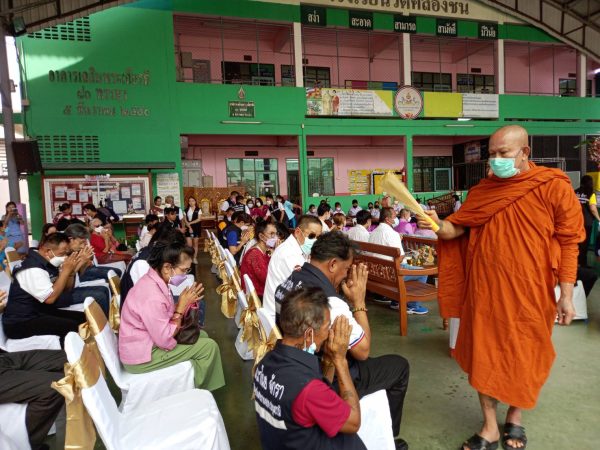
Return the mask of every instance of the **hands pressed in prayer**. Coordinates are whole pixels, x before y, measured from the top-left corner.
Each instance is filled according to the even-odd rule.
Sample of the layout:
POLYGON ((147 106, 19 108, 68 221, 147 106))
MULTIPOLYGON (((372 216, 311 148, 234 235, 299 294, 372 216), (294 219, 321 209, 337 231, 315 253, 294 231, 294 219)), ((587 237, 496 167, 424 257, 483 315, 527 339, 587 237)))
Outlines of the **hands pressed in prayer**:
POLYGON ((357 265, 352 265, 349 271, 348 276, 342 283, 341 285, 343 293, 346 298, 351 305, 356 308, 361 308, 365 306, 365 299, 368 276, 368 269, 365 263, 360 263, 357 265))
POLYGON ((184 290, 179 297, 179 299, 176 312, 182 314, 183 314, 188 305, 192 304, 202 299, 204 290, 203 283, 195 283, 184 290))
POLYGON ((348 347, 349 339, 352 327, 349 323, 348 318, 340 314, 335 320, 329 331, 329 333, 324 350, 326 357, 334 363, 338 361, 345 360, 348 347))

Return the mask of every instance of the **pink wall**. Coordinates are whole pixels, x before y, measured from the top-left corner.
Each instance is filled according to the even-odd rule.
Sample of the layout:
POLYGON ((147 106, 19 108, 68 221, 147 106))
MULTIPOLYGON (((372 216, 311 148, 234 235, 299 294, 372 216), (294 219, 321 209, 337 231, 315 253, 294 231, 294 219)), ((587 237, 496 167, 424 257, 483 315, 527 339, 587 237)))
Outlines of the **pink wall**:
MULTIPOLYGON (((279 191, 283 194, 287 195, 286 159, 298 159, 298 149, 295 137, 259 136, 204 136, 194 135, 189 137, 187 159, 202 159, 204 175, 213 175, 214 187, 226 186, 226 158, 244 158, 244 152, 250 150, 258 151, 258 155, 251 158, 278 158, 279 191)), ((381 137, 365 137, 309 136, 307 139, 308 151, 314 151, 314 157, 333 157, 336 195, 348 194, 348 170, 369 170, 387 168, 403 168, 405 164, 405 154, 403 136, 381 137)), ((452 156, 453 137, 415 137, 413 144, 414 156, 452 156)))

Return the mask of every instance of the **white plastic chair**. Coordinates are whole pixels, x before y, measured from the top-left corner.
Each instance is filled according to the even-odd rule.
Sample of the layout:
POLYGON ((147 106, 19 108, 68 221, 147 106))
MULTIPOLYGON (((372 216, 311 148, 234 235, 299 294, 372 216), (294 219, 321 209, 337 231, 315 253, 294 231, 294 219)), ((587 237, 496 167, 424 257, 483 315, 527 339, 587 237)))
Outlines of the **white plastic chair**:
MULTIPOLYGON (((33 350, 44 350, 48 349, 53 350, 59 350, 61 349, 59 337, 52 335, 44 335, 36 336, 20 339, 8 339, 4 333, 2 322, 2 314, 0 314, 0 349, 10 352, 33 350)), ((0 290, 4 290, 8 293, 10 291, 11 279, 4 271, 0 271, 0 290)))
MULTIPOLYGON (((238 328, 241 326, 240 319, 241 313, 243 309, 240 305, 240 300, 247 306, 247 302, 245 294, 240 285, 240 289, 236 291, 236 295, 238 302, 236 312, 234 317, 234 321, 238 328)), ((225 270, 229 278, 237 277, 235 271, 229 262, 230 261, 225 261, 225 270)), ((239 286, 239 282, 237 285, 239 286)))
POLYGON ((4 404, 0 404, 0 448, 3 450, 30 450, 30 445, 26 425, 26 412, 27 404, 15 403, 8 403, 4 404))
POLYGON ((22 263, 22 259, 17 251, 14 247, 5 247, 6 262, 7 261, 10 273, 12 274, 16 268, 20 267, 22 263))
POLYGON ((238 353, 243 360, 250 360, 254 359, 254 355, 253 351, 248 349, 248 343, 242 340, 244 330, 243 325, 240 320, 242 311, 246 310, 249 307, 245 293, 241 290, 238 294, 238 305, 235 318, 236 323, 238 326, 240 328, 235 341, 235 346, 238 353))
MULTIPOLYGON (((177 393, 194 389, 194 373, 191 363, 187 361, 162 369, 142 374, 132 374, 125 371, 119 359, 117 338, 107 321, 107 323, 98 335, 94 337, 98 348, 108 370, 111 374, 115 382, 122 392, 122 400, 119 409, 124 413, 164 397, 177 393)), ((89 306, 96 301, 89 296, 84 303, 87 316, 89 306)))
MULTIPOLYGON (((587 299, 583 285, 581 280, 578 280, 575 285, 573 291, 573 304, 575 311, 575 316, 573 320, 588 320, 587 303, 587 299)), ((555 296, 557 303, 560 298, 560 286, 558 285, 554 288, 555 296)))
POLYGON ((227 261, 230 263, 233 268, 237 268, 237 263, 234 256, 233 255, 230 251, 229 249, 224 249, 224 253, 227 261))
POLYGON ((361 424, 358 434, 368 450, 395 450, 395 445, 392 427, 392 422, 388 404, 387 394, 385 390, 380 390, 365 396, 360 400, 361 424))
MULTIPOLYGON (((82 400, 107 450, 170 450, 175 449, 190 450, 195 449, 218 450, 230 450, 229 444, 223 421, 211 392, 203 390, 193 389, 146 403, 142 407, 120 413, 104 379, 101 373, 95 385, 81 389, 82 400)), ((85 344, 77 333, 70 332, 65 339, 65 349, 69 363, 74 364, 80 359, 85 344)))

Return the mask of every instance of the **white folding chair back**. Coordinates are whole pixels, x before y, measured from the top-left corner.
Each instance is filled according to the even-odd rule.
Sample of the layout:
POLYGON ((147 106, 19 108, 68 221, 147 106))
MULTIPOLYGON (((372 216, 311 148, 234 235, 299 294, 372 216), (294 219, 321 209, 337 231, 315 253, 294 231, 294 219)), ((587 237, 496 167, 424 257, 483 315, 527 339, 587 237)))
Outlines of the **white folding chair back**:
MULTIPOLYGON (((165 368, 143 374, 130 374, 124 370, 119 358, 117 338, 108 323, 94 339, 107 368, 117 385, 122 391, 122 399, 119 409, 126 412, 157 399, 194 388, 193 369, 189 361, 184 362, 165 368)), ((84 303, 87 314, 89 307, 95 300, 89 296, 84 303)))
POLYGON ((249 304, 254 303, 255 308, 258 309, 262 307, 262 305, 252 281, 248 274, 244 274, 243 278, 244 282, 246 297, 249 304))
POLYGON ((360 401, 361 425, 358 434, 368 450, 394 450, 395 446, 394 437, 392 429, 392 422, 389 408, 387 407, 388 403, 387 395, 385 390, 380 390, 363 397, 360 401))
POLYGON ((138 239, 135 244, 136 249, 138 252, 143 248, 141 243, 138 239))
POLYGON ((22 259, 17 251, 14 247, 6 247, 5 250, 6 259, 9 267, 10 273, 12 274, 16 268, 20 267, 22 263, 22 259))
MULTIPOLYGON (((151 402, 144 406, 127 412, 120 413, 101 373, 98 380, 93 386, 80 389, 84 404, 107 450, 140 450, 145 449, 168 450, 176 448, 187 449, 228 450, 230 449, 223 421, 213 396, 207 391, 194 389, 176 394, 151 402)), ((74 364, 80 359, 84 344, 78 334, 71 332, 65 338, 65 349, 69 363, 74 364)))
POLYGON ((257 312, 261 325, 265 332, 267 337, 274 331, 280 335, 280 333, 272 316, 268 312, 263 309, 265 308, 259 308, 257 312))
POLYGON ((237 262, 236 264, 235 258, 229 249, 225 249, 224 252, 227 259, 227 260, 232 267, 235 268, 237 267, 237 262))
POLYGON ((30 446, 26 424, 26 415, 27 403, 6 403, 0 405, 0 448, 3 450, 30 450, 30 446))
POLYGON ((248 349, 248 343, 242 340, 244 330, 241 322, 241 318, 242 312, 248 308, 248 302, 245 294, 242 290, 237 295, 238 303, 235 318, 234 320, 240 329, 236 337, 235 346, 238 353, 243 360, 251 360, 255 357, 253 351, 248 349))
POLYGON ((217 248, 219 256, 220 261, 227 261, 227 256, 226 258, 225 252, 222 246, 218 242, 217 248))
POLYGON ((450 318, 449 321, 449 346, 451 350, 455 349, 458 333, 459 332, 460 320, 459 318, 450 318))
MULTIPOLYGON (((573 320, 588 320, 587 303, 587 299, 583 285, 581 280, 578 280, 575 285, 573 291, 573 304, 575 311, 575 316, 573 320)), ((557 303, 560 298, 560 287, 558 284, 555 288, 555 294, 557 303)))

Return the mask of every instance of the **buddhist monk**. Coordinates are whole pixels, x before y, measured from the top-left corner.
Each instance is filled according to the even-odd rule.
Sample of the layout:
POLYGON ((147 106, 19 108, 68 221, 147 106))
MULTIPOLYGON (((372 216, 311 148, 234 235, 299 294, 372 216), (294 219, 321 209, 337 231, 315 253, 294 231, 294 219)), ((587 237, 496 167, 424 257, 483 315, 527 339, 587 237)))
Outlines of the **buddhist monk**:
MULTIPOLYGON (((522 409, 534 408, 541 389, 548 376, 555 357, 551 336, 555 319, 562 325, 569 325, 575 314, 572 298, 577 269, 578 245, 585 237, 581 210, 568 177, 561 170, 538 166, 528 160, 531 151, 526 130, 519 126, 508 126, 500 129, 491 136, 489 144, 489 176, 471 189, 461 209, 442 221, 433 210, 425 212, 439 225, 439 301, 442 317, 460 317, 460 327, 455 350, 456 361, 469 376, 469 382, 478 392, 484 420, 482 429, 462 444, 462 449, 495 450, 501 440, 504 449, 524 449, 528 442, 522 423, 522 409), (495 418, 498 400, 509 405, 502 435, 495 418), (554 288, 559 283, 560 299, 556 302, 554 288)), ((421 227, 430 228, 426 221, 419 221, 421 227)))

